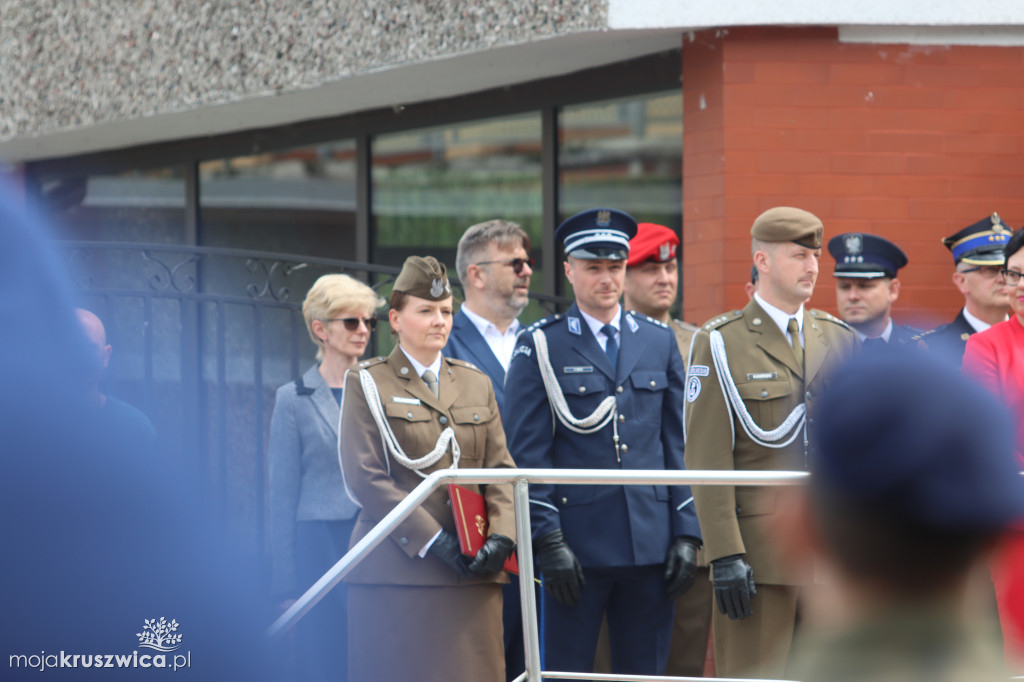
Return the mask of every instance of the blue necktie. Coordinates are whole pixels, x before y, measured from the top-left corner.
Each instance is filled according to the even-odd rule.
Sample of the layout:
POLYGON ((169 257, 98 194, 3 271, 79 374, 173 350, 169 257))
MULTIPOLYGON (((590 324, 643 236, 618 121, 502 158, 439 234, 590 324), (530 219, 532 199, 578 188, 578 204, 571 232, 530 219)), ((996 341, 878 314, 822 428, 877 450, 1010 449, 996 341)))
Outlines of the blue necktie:
POLYGON ((606 324, 601 328, 601 332, 606 336, 607 340, 605 351, 612 365, 613 369, 617 370, 618 346, 615 339, 616 329, 610 324, 606 324))

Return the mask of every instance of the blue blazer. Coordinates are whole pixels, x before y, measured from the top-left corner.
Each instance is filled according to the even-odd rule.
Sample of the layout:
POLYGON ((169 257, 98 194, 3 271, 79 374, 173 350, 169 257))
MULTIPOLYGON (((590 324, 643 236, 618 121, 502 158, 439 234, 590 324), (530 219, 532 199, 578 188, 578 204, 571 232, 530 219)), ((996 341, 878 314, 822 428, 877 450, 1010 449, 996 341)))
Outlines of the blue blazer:
POLYGON ((481 369, 491 380, 500 413, 504 416, 504 396, 505 370, 477 328, 461 309, 454 316, 452 329, 446 346, 443 351, 444 356, 469 362, 481 369))
MULTIPOLYGON (((510 450, 518 466, 533 468, 584 468, 630 470, 646 469, 669 470, 684 469, 683 444, 684 367, 673 332, 662 323, 635 313, 623 313, 620 322, 620 352, 616 371, 574 304, 567 313, 539 321, 519 335, 505 386, 506 403, 514 408, 504 415, 510 450), (568 430, 554 417, 541 377, 532 332, 542 328, 547 337, 551 366, 574 417, 588 416, 607 395, 617 396, 620 451, 617 457, 611 423, 595 434, 583 435, 568 430)), ((535 538, 559 528, 584 567, 614 567, 662 564, 672 538, 681 535, 701 538, 689 486, 608 486, 531 484, 530 491, 532 529, 535 538)))

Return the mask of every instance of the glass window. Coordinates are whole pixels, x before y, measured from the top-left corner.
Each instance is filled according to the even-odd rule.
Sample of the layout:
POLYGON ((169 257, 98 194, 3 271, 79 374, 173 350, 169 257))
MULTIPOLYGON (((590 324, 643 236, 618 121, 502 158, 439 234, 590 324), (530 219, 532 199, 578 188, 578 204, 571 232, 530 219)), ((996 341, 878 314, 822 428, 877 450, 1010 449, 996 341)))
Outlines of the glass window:
POLYGON ((676 91, 567 107, 560 114, 559 166, 561 218, 595 206, 607 206, 627 211, 639 221, 663 224, 677 231, 681 230, 682 204, 682 94, 676 91))
POLYGON ((356 152, 354 139, 292 149, 200 163, 200 239, 203 246, 217 246, 344 259, 354 258, 355 236, 356 152))

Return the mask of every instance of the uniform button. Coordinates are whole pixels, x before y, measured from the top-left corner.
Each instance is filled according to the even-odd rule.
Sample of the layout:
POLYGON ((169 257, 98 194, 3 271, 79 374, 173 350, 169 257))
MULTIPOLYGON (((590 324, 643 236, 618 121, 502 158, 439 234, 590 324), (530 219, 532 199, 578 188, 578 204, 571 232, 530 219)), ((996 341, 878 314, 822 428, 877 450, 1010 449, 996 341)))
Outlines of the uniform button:
POLYGON ((808 391, 807 391, 805 395, 806 400, 808 400, 808 401, 812 399, 812 392, 808 391))
POLYGON ((473 417, 474 421, 478 421, 477 422, 481 419, 480 418, 478 414, 474 414, 473 417))
POLYGON ((439 417, 439 420, 440 424, 445 425, 449 422, 448 421, 447 417, 443 415, 439 417))
POLYGON ((624 443, 620 445, 620 452, 624 453, 628 452, 629 448, 627 444, 624 443))
POLYGON ((650 385, 652 388, 656 387, 656 381, 652 380, 651 382, 650 380, 650 385))
POLYGON ((400 374, 405 375, 407 375, 409 371, 410 370, 406 367, 402 367, 400 370, 400 374))
POLYGON ((742 512, 742 508, 739 506, 737 506, 736 509, 736 514, 741 514, 742 512))
POLYGON ((620 414, 619 413, 618 420, 620 423, 624 423, 626 419, 625 416, 626 415, 620 414))
POLYGON ((568 501, 566 497, 563 497, 561 500, 562 504, 567 504, 567 500, 568 501))
POLYGON ((616 389, 616 392, 620 394, 622 393, 624 389, 623 388, 622 386, 618 386, 616 389))
POLYGON ((408 545, 409 541, 407 537, 402 537, 399 539, 399 543, 403 546, 408 545))
POLYGON ((408 412, 407 414, 407 418, 410 419, 412 419, 414 415, 413 414, 412 412, 408 412))
POLYGON ((579 386, 578 391, 581 394, 586 392, 586 390, 585 386, 579 386))
POLYGON ((767 390, 762 390, 761 393, 761 397, 767 397, 768 395, 768 394, 767 390))
POLYGON ((814 424, 814 420, 813 418, 809 418, 808 421, 808 425, 811 426, 814 424))

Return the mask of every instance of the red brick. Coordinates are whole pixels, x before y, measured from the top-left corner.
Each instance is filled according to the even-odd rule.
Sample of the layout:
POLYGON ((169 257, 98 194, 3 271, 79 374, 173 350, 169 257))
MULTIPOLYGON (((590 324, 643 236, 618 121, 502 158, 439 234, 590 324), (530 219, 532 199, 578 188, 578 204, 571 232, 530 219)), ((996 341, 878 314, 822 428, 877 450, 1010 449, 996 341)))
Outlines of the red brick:
POLYGON ((973 46, 955 46, 950 51, 948 59, 949 64, 967 65, 988 68, 993 66, 1014 67, 1024 64, 1024 51, 1019 47, 973 46))
POLYGON ((722 69, 722 79, 725 84, 732 84, 751 83, 755 81, 755 66, 751 63, 744 63, 732 61, 723 64, 722 69))
POLYGON ((902 154, 868 153, 836 153, 831 155, 831 171, 838 174, 889 174, 902 173, 906 171, 906 156, 902 154))
POLYGON ((988 176, 1009 175, 1015 175, 1019 176, 1024 175, 1024 156, 1001 156, 997 157, 989 157, 980 159, 978 168, 975 172, 980 175, 988 176))
POLYGON ((945 87, 971 87, 979 84, 979 77, 985 70, 970 66, 960 66, 944 64, 916 64, 906 66, 906 83, 913 87, 928 86, 945 87))
POLYGON ((899 64, 926 64, 941 65, 947 63, 951 47, 944 45, 914 45, 898 44, 879 49, 884 50, 883 55, 886 60, 899 64))
POLYGON ((687 178, 686 201, 691 201, 696 199, 719 196, 723 193, 724 184, 722 175, 708 175, 710 176, 693 177, 687 178))
POLYGON ((710 198, 691 198, 687 192, 688 180, 684 178, 683 207, 683 217, 684 221, 696 219, 708 218, 714 215, 712 211, 712 202, 710 198))
POLYGON ((829 81, 829 65, 825 63, 803 62, 775 62, 764 60, 754 64, 754 72, 755 80, 760 83, 814 85, 823 85, 829 81))
POLYGON ((723 149, 727 152, 733 150, 762 151, 785 151, 792 148, 792 139, 788 130, 774 130, 762 128, 746 129, 731 128, 724 138, 723 149))
POLYGON ((946 136, 945 145, 947 153, 965 153, 974 155, 1005 154, 1017 154, 1020 150, 1020 135, 1002 133, 998 134, 979 133, 967 134, 954 133, 946 136))
POLYGON ((913 175, 921 175, 944 176, 972 174, 981 171, 981 159, 965 155, 961 156, 935 155, 907 154, 906 159, 906 173, 913 175))
POLYGON ((806 152, 774 153, 761 153, 758 158, 758 171, 766 173, 829 173, 831 162, 830 154, 824 153, 812 153, 806 152))
POLYGON ((867 90, 870 94, 864 98, 875 106, 901 108, 935 108, 942 107, 945 101, 947 90, 940 88, 933 88, 915 87, 878 85, 872 86, 867 90))
POLYGON ((905 75, 904 66, 886 63, 866 64, 831 64, 830 71, 829 83, 837 85, 900 85, 904 83, 905 75))
POLYGON ((797 107, 765 107, 755 110, 754 122, 756 126, 767 128, 829 128, 830 112, 825 109, 797 107))
POLYGON ((725 188, 727 195, 755 195, 778 194, 797 194, 799 189, 798 176, 790 175, 780 175, 764 173, 756 174, 727 174, 725 188))
POLYGON ((977 77, 974 83, 976 86, 987 87, 1021 87, 1024 83, 1024 70, 1018 67, 997 68, 975 68, 977 77))
POLYGON ((973 111, 981 110, 998 112, 1008 110, 1014 111, 1024 109, 1024 89, 993 86, 995 87, 955 88, 944 89, 944 102, 947 107, 967 109, 973 111))
POLYGON ((918 109, 916 110, 904 110, 903 115, 904 128, 909 130, 955 132, 973 132, 985 129, 984 116, 981 112, 933 109, 918 109))
POLYGON ((881 131, 868 133, 869 145, 869 150, 875 152, 897 153, 904 152, 929 153, 942 153, 944 146, 944 137, 941 133, 927 132, 881 131))
POLYGON ((867 197, 863 196, 858 198, 844 197, 838 197, 833 201, 836 218, 904 218, 908 216, 908 205, 905 199, 867 197))
POLYGON ((1024 197, 1024 178, 1018 177, 996 177, 992 178, 970 177, 962 178, 952 183, 951 197, 986 197, 996 199, 1002 198, 1013 199, 1024 197))
POLYGON ((790 195, 777 195, 773 196, 759 197, 757 211, 752 213, 751 220, 762 212, 777 206, 795 206, 814 213, 825 222, 833 215, 832 200, 824 197, 805 197, 790 195))
MULTIPOLYGON (((830 127, 837 129, 870 130, 883 130, 890 129, 902 130, 908 128, 907 119, 908 110, 896 109, 862 107, 862 108, 841 108, 830 111, 830 127)), ((921 129, 915 126, 909 126, 910 129, 921 129)))
POLYGON ((950 182, 949 178, 925 177, 920 177, 909 175, 876 176, 871 178, 871 189, 866 193, 881 196, 904 196, 937 197, 947 196, 950 191, 950 182))
POLYGON ((691 154, 684 142, 684 174, 688 177, 692 177, 720 173, 724 170, 724 156, 721 150, 716 150, 700 153, 692 152, 691 154))
POLYGON ((756 152, 738 151, 730 151, 725 161, 725 166, 726 172, 732 173, 755 172, 759 171, 759 161, 761 154, 756 152))
POLYGON ((868 176, 807 175, 799 177, 797 192, 800 196, 858 196, 871 194, 872 178, 868 176))
POLYGON ((706 240, 685 245, 684 254, 684 259, 689 262, 694 263, 699 263, 704 262, 708 263, 720 261, 724 259, 726 253, 725 244, 721 241, 706 240))
POLYGON ((797 129, 792 131, 793 147, 794 151, 862 152, 866 152, 868 147, 868 131, 851 131, 831 129, 815 130, 797 129))
POLYGON ((977 198, 964 199, 960 198, 938 199, 927 199, 909 198, 910 217, 936 220, 950 220, 955 223, 965 226, 977 220, 979 202, 977 198))

